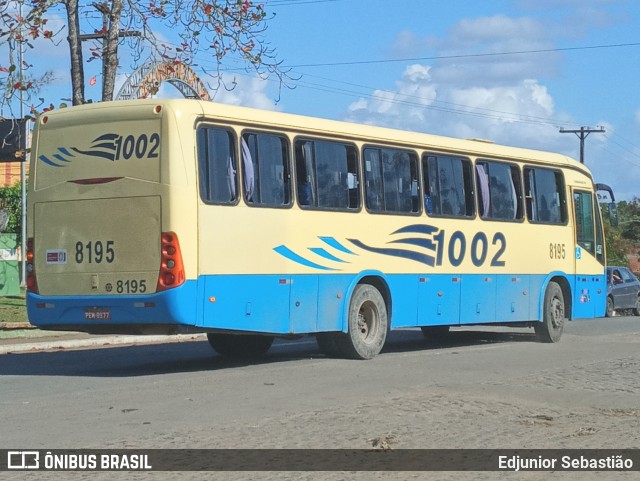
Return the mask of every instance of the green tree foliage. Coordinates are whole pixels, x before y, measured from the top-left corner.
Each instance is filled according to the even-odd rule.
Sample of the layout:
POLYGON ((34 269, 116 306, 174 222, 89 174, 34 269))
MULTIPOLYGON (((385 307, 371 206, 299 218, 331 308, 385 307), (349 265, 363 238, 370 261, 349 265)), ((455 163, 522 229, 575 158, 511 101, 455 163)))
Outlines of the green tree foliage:
POLYGON ((619 228, 622 237, 628 240, 635 245, 640 245, 640 198, 635 197, 631 202, 622 201, 618 203, 619 228))
POLYGON ((627 254, 631 253, 640 252, 640 198, 634 198, 631 202, 623 201, 617 203, 618 221, 618 227, 612 227, 609 222, 605 207, 603 208, 605 225, 605 237, 607 252, 607 263, 610 265, 616 265, 629 266, 627 254))
POLYGON ((19 183, 17 183, 10 187, 6 187, 0 188, 0 208, 8 210, 9 216, 9 221, 4 231, 4 232, 9 233, 21 234, 21 207, 22 203, 21 198, 21 187, 19 183))

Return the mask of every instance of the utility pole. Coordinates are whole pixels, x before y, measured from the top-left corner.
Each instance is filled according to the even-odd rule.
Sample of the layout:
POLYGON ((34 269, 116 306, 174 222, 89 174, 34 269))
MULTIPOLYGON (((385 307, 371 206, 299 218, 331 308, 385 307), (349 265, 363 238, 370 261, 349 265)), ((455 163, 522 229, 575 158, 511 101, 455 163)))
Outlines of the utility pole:
MULTIPOLYGON (((89 40, 102 40, 103 48, 104 53, 105 43, 109 33, 109 17, 111 12, 107 3, 105 2, 94 2, 92 5, 102 14, 103 20, 103 26, 102 30, 93 34, 83 34, 78 36, 81 42, 89 40)), ((142 33, 139 31, 124 31, 118 30, 118 37, 122 38, 127 37, 141 37, 142 33)), ((107 65, 103 56, 102 62, 103 86, 103 97, 104 99, 106 72, 107 65)))
POLYGON ((562 133, 575 133, 580 140, 580 162, 584 164, 584 142, 586 138, 591 133, 605 133, 604 126, 597 129, 592 129, 588 127, 582 126, 579 130, 569 130, 561 128, 559 132, 562 133))

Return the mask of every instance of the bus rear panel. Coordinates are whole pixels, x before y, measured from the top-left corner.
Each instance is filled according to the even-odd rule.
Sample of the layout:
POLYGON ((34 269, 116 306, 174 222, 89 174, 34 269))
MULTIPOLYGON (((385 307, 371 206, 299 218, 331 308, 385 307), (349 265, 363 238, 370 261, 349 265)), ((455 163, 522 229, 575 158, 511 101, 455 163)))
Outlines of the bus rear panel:
POLYGON ((70 329, 91 332, 175 332, 195 322, 195 281, 186 279, 179 236, 171 230, 171 215, 166 203, 171 186, 171 169, 163 168, 162 158, 171 154, 171 146, 162 140, 163 117, 172 117, 171 109, 151 104, 135 108, 116 104, 112 107, 61 110, 45 114, 40 118, 35 137, 31 168, 27 254, 28 315, 32 324, 45 329, 70 329))

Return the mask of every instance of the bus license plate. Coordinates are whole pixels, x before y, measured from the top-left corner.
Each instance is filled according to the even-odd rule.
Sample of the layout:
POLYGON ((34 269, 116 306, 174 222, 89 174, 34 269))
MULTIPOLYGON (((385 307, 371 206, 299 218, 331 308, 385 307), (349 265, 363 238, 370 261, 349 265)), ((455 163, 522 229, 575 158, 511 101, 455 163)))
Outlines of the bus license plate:
POLYGON ((85 309, 84 316, 85 320, 111 320, 110 310, 107 308, 99 308, 97 309, 85 309))

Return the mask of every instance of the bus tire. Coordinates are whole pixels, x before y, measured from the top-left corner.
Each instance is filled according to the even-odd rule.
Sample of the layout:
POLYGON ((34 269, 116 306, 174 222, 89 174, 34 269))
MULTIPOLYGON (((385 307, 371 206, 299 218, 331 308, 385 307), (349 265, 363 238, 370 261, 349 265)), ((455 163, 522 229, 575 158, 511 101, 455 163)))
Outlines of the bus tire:
POLYGON ((256 335, 251 334, 243 335, 216 333, 207 333, 207 339, 212 348, 219 354, 225 356, 239 358, 258 358, 264 355, 270 348, 274 340, 274 336, 256 335))
POLYGON ((547 343, 554 343, 559 341, 562 335, 564 324, 567 319, 565 313, 565 307, 564 296, 561 288, 558 283, 551 281, 547 287, 544 298, 543 315, 543 321, 534 323, 534 328, 539 341, 547 343))
POLYGON ((423 335, 427 340, 432 341, 440 341, 448 337, 450 328, 449 326, 440 325, 442 326, 422 326, 421 329, 423 335))
POLYGON ((368 284, 359 284, 355 288, 349 304, 348 319, 348 333, 339 333, 336 339, 336 344, 341 355, 348 358, 365 360, 374 358, 383 348, 386 338, 388 327, 388 317, 386 304, 382 295, 376 288, 368 284))

